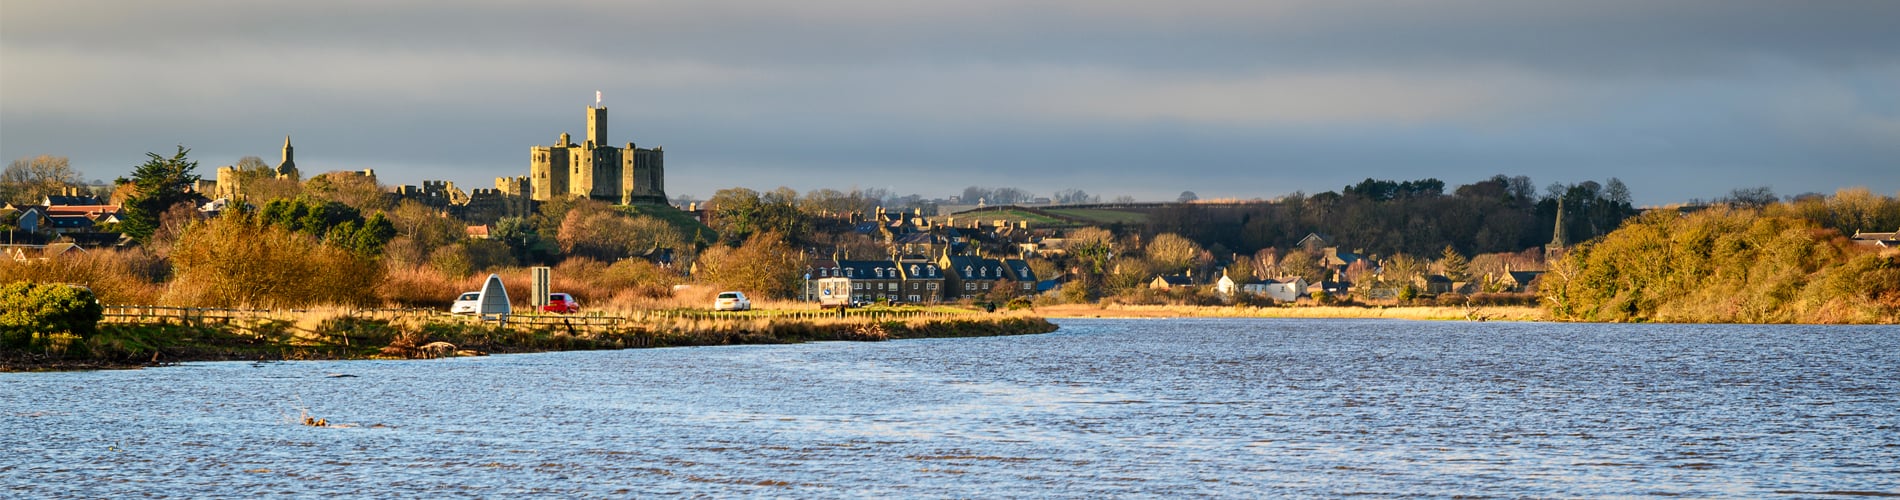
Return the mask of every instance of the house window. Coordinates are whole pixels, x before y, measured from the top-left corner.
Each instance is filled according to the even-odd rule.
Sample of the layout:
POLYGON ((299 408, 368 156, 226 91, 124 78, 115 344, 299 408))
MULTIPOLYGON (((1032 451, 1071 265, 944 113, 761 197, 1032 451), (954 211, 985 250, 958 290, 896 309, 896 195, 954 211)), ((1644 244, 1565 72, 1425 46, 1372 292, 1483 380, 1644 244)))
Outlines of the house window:
POLYGON ((864 289, 864 284, 862 283, 853 283, 853 289, 856 290, 860 290, 864 289))
POLYGON ((982 289, 985 290, 989 290, 990 288, 990 283, 983 283, 982 285, 982 289))
POLYGON ((973 271, 971 266, 966 265, 963 269, 963 273, 965 277, 970 277, 973 271))
POLYGON ((987 268, 983 268, 978 270, 980 276, 983 277, 988 277, 987 268))
POLYGON ((882 278, 884 275, 884 269, 882 268, 876 268, 874 269, 876 277, 882 278))
POLYGON ((921 302, 921 296, 917 295, 909 295, 907 299, 911 302, 921 302))
POLYGON ((938 288, 938 284, 933 282, 928 284, 928 289, 931 290, 937 290, 938 288))
POLYGON ((974 283, 966 283, 966 288, 965 286, 966 291, 972 291, 976 290, 976 284, 974 283))
POLYGON ((1025 290, 1030 290, 1033 288, 1033 284, 1029 283, 1022 283, 1022 289, 1025 290))
POLYGON ((909 269, 910 274, 914 276, 918 274, 919 270, 918 266, 913 264, 909 269))
POLYGON ((846 268, 846 272, 848 276, 855 277, 855 273, 853 269, 846 268))
POLYGON ((937 268, 934 266, 928 266, 927 268, 931 277, 935 277, 937 274, 937 268))

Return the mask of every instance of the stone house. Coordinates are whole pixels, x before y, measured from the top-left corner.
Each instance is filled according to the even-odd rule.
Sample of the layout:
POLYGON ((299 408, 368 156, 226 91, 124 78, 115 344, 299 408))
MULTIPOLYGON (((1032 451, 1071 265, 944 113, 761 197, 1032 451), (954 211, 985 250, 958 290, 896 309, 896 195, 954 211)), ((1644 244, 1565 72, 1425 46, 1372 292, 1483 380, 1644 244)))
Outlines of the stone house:
POLYGON ((1191 276, 1187 275, 1159 275, 1149 282, 1149 287, 1155 289, 1171 289, 1195 286, 1191 276))
POLYGON ((967 256, 941 256, 938 262, 947 275, 944 300, 977 299, 987 296, 998 287, 1007 287, 1014 295, 1030 295, 1035 293, 1036 279, 1026 262, 1015 259, 996 259, 967 256))

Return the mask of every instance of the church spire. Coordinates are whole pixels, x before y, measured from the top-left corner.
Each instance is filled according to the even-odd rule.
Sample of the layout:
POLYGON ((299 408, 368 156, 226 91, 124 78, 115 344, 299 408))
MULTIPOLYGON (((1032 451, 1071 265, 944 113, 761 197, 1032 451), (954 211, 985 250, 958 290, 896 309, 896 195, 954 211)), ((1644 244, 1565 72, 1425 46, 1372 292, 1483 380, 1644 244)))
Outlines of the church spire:
POLYGON ((1567 246, 1567 239, 1565 225, 1564 200, 1559 196, 1557 205, 1555 226, 1553 236, 1549 245, 1551 249, 1560 250, 1567 246))
POLYGON ((294 163, 294 149, 292 145, 290 136, 286 134, 286 138, 282 156, 282 161, 276 169, 276 176, 279 178, 287 178, 293 180, 300 180, 300 174, 294 163))

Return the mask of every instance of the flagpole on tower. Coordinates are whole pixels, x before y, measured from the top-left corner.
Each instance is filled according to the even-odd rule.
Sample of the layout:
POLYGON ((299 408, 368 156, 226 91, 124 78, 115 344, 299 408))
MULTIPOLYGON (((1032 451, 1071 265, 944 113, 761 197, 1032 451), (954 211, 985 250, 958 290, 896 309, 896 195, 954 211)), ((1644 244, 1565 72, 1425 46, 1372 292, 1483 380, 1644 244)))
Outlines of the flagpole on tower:
POLYGON ((599 108, 601 101, 601 91, 597 90, 596 93, 596 105, 595 107, 599 108))

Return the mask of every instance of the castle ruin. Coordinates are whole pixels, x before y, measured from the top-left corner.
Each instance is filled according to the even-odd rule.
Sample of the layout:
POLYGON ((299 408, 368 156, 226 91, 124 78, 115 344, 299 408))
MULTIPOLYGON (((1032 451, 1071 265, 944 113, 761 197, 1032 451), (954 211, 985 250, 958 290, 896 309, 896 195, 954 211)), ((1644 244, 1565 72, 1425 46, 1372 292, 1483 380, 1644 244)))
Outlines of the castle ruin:
MULTIPOLYGON (((535 201, 547 201, 559 196, 582 196, 611 203, 626 204, 637 202, 652 202, 665 203, 663 150, 659 147, 640 148, 630 141, 623 148, 608 144, 608 108, 597 106, 586 107, 587 133, 584 143, 573 143, 569 134, 562 132, 557 143, 551 146, 535 146, 531 148, 531 170, 529 178, 529 197, 535 201)), ((508 191, 502 184, 514 182, 504 178, 497 178, 498 189, 508 191)))

